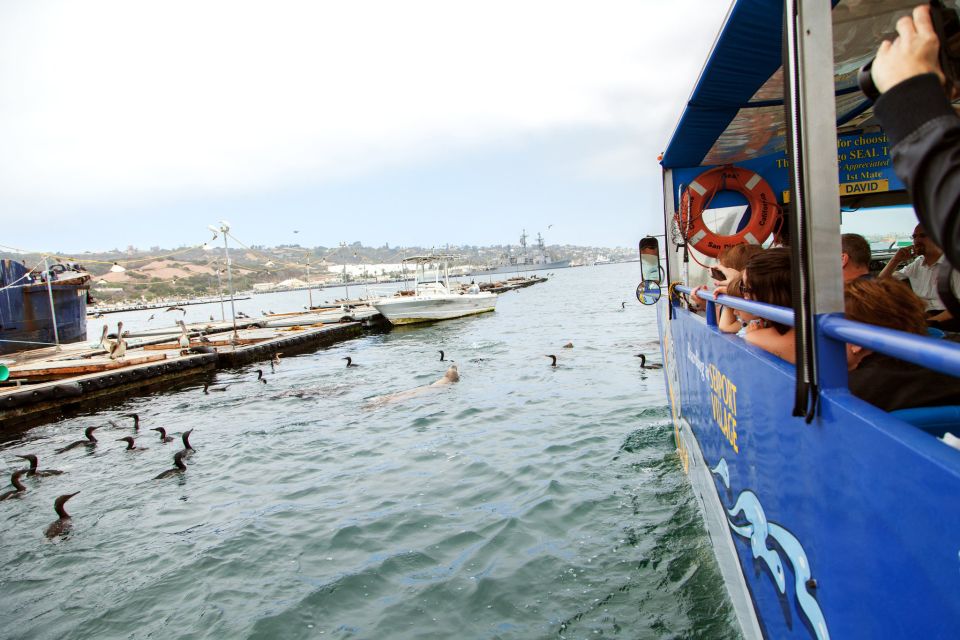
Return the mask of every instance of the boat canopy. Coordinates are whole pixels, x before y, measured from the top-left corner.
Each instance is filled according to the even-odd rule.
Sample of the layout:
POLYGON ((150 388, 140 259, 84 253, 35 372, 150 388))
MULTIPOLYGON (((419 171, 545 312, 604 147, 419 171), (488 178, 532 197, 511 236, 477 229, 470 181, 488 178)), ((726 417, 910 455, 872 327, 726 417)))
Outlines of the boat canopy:
MULTIPOLYGON (((735 0, 661 160, 664 169, 698 168, 717 165, 758 163, 751 168, 764 175, 776 189, 779 181, 763 168, 781 169, 785 180, 786 164, 775 160, 785 158, 785 114, 783 102, 782 39, 783 2, 779 0, 735 0)), ((860 172, 867 168, 875 175, 880 165, 865 166, 860 160, 882 154, 887 160, 882 179, 889 181, 884 191, 902 190, 903 186, 889 166, 885 137, 872 113, 872 104, 859 91, 856 80, 858 69, 873 57, 881 41, 894 35, 896 21, 916 5, 918 0, 842 0, 834 2, 834 80, 838 135, 838 153, 851 146, 861 152, 849 154, 845 177, 844 157, 840 156, 840 184, 860 181, 870 177, 860 172)), ((946 5, 955 6, 958 0, 947 0, 946 5)))

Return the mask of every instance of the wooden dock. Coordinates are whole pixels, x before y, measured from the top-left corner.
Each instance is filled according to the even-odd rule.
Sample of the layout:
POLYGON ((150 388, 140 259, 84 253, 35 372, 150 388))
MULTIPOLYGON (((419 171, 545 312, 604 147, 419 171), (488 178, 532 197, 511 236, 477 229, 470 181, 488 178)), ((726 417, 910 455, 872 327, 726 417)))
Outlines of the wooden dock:
POLYGON ((0 423, 3 429, 32 424, 85 408, 100 408, 105 404, 136 395, 164 390, 193 377, 206 374, 218 368, 235 367, 257 361, 269 360, 276 353, 287 355, 309 351, 355 337, 363 330, 360 322, 313 327, 271 328, 249 327, 238 330, 236 338, 231 331, 190 339, 190 348, 182 348, 177 340, 164 337, 148 340, 128 349, 123 359, 111 360, 102 349, 92 349, 88 343, 65 344, 59 352, 49 348, 15 354, 9 361, 10 378, 0 389, 0 423))

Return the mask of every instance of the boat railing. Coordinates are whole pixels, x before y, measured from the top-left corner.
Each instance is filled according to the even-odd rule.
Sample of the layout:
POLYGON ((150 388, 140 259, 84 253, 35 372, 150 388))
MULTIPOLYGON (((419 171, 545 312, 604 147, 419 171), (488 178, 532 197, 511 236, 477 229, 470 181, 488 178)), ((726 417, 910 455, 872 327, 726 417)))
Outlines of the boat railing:
MULTIPOLYGON (((840 342, 855 344, 870 350, 960 378, 960 344, 952 341, 917 335, 846 319, 840 314, 827 314, 819 319, 818 326, 822 334, 840 342)), ((792 309, 726 295, 718 295, 702 290, 695 294, 707 303, 706 321, 709 326, 717 326, 715 305, 720 304, 788 326, 794 326, 794 314, 792 309)), ((693 288, 677 284, 676 291, 693 296, 693 288)))

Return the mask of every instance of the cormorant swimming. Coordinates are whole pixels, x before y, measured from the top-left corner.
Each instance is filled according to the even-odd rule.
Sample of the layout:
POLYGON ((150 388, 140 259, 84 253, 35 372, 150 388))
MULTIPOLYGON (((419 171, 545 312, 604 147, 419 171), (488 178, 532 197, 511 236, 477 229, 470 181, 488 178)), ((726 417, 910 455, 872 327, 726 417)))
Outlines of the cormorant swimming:
POLYGON ((209 384, 205 384, 203 390, 204 394, 208 394, 211 392, 225 392, 229 385, 222 385, 210 386, 209 384))
POLYGON ((257 380, 266 385, 267 381, 264 377, 263 371, 260 369, 256 369, 258 370, 255 370, 258 375, 257 380))
POLYGON ((64 504, 71 498, 80 492, 62 495, 56 498, 54 505, 55 510, 59 518, 48 526, 45 532, 46 538, 52 538, 64 535, 69 532, 72 526, 71 516, 65 511, 64 504))
POLYGON ((185 451, 179 451, 174 454, 174 461, 175 467, 167 470, 157 475, 154 479, 163 479, 175 475, 183 473, 187 468, 182 459, 184 456, 185 451))
POLYGON ((92 432, 100 427, 86 427, 85 432, 86 440, 82 440, 76 441, 60 449, 56 450, 56 454, 62 453, 79 446, 96 446, 97 440, 92 432))
POLYGON ((181 438, 184 448, 181 452, 187 457, 191 455, 195 450, 192 446, 189 441, 189 437, 193 430, 191 429, 181 433, 181 438))
POLYGON ((168 443, 174 441, 174 437, 166 435, 166 430, 162 427, 157 427, 150 430, 159 431, 160 441, 164 443, 168 443))
POLYGON ((341 359, 348 361, 347 362, 346 368, 355 367, 360 366, 352 362, 352 358, 348 356, 341 359))
POLYGON ((646 364, 646 357, 643 353, 635 355, 641 359, 641 368, 644 368, 650 370, 662 369, 662 364, 656 363, 652 363, 649 365, 646 364))
POLYGON ((545 357, 551 358, 552 362, 551 366, 553 367, 557 367, 557 357, 554 355, 546 355, 545 357))
POLYGON ((136 446, 134 438, 129 436, 127 436, 116 440, 119 441, 123 441, 127 442, 127 446, 125 450, 130 451, 130 450, 141 451, 146 450, 146 448, 136 446))
POLYGON ((444 352, 443 350, 439 350, 440 356, 440 360, 441 362, 445 361, 445 357, 444 352))
POLYGON ((133 418, 134 422, 133 427, 135 431, 139 431, 140 425, 140 416, 136 413, 131 413, 129 414, 121 414, 125 417, 133 418))
POLYGON ((20 482, 20 477, 29 470, 22 469, 14 472, 11 476, 11 483, 15 489, 1 494, 0 495, 0 501, 6 500, 15 497, 19 497, 26 491, 26 487, 20 482))
POLYGON ((32 454, 26 454, 24 455, 19 455, 16 457, 26 460, 30 463, 30 467, 27 471, 28 476, 42 477, 59 475, 65 472, 58 470, 38 470, 38 459, 36 455, 32 454))

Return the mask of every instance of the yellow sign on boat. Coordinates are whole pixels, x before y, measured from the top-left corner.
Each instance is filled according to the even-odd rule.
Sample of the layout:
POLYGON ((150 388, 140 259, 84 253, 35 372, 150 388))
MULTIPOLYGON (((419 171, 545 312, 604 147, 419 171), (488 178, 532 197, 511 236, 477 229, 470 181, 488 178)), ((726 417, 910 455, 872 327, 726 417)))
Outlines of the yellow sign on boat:
MULTIPOLYGON (((840 197, 886 192, 890 190, 888 179, 856 182, 844 183, 839 184, 840 197)), ((785 204, 790 202, 790 191, 786 190, 782 192, 782 200, 785 204)))

